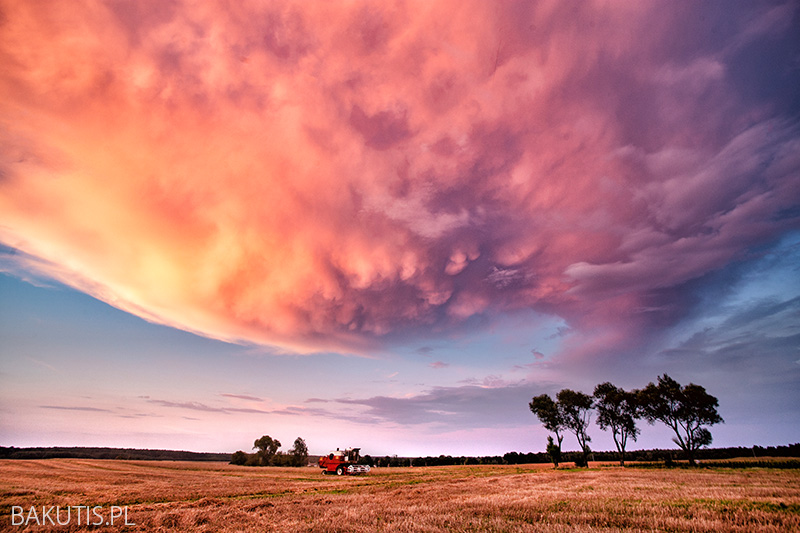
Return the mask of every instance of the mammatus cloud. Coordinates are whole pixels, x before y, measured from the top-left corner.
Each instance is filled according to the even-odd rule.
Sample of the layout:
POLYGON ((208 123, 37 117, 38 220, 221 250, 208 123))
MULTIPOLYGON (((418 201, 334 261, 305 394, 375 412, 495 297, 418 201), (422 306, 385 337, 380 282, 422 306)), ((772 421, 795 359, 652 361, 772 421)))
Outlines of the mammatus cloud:
POLYGON ((337 350, 363 351, 393 336, 415 331, 444 332, 479 316, 529 307, 561 316, 582 335, 571 348, 587 350, 634 344, 637 331, 679 318, 686 309, 685 284, 742 258, 798 224, 800 149, 795 92, 799 81, 796 4, 696 5, 620 2, 601 6, 585 2, 461 2, 314 4, 295 2, 190 5, 164 2, 56 4, 33 1, 4 5, 0 41, 0 242, 23 252, 8 261, 61 281, 147 319, 219 338, 278 346, 291 351, 337 350))

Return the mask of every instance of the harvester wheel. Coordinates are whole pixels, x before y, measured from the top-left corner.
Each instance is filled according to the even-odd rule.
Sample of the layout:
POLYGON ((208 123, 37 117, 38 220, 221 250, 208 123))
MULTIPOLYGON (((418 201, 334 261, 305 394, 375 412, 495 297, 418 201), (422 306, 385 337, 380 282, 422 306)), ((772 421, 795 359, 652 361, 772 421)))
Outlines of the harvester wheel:
POLYGON ((340 465, 336 469, 336 473, 338 476, 342 476, 344 473, 344 467, 340 465))

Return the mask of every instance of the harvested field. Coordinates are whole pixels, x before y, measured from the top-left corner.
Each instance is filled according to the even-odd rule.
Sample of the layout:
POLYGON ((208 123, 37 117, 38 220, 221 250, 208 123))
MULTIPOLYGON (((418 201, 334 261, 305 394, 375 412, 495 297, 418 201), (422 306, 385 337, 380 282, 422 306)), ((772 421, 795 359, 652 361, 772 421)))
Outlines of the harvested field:
POLYGON ((396 531, 409 532, 471 531, 523 532, 654 531, 777 532, 800 531, 800 471, 793 469, 638 469, 596 465, 588 470, 554 470, 549 465, 469 466, 374 469, 370 475, 358 477, 322 476, 317 468, 252 468, 213 463, 56 459, 32 461, 0 461, 0 531, 145 531, 350 532, 396 531), (79 525, 73 515, 70 525, 37 525, 31 518, 23 525, 12 525, 13 506, 21 506, 26 518, 32 505, 40 516, 43 506, 101 506, 100 514, 108 519, 110 506, 127 507, 128 527, 118 519, 113 527, 79 525))

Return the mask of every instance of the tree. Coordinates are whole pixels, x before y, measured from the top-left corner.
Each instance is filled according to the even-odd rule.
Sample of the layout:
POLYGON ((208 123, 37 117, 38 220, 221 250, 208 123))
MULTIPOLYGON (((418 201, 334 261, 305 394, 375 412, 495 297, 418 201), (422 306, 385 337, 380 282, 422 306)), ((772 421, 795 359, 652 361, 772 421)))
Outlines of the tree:
POLYGON ((591 440, 587 433, 590 420, 593 403, 592 397, 584 393, 573 391, 569 389, 562 389, 557 395, 557 402, 563 418, 565 427, 575 435, 581 449, 583 462, 580 466, 588 466, 588 455, 590 451, 588 444, 591 440))
POLYGON ((643 414, 651 424, 657 420, 663 422, 675 432, 676 436, 673 440, 685 453, 691 465, 695 464, 695 452, 702 447, 710 445, 712 441, 711 433, 705 426, 725 422, 717 411, 718 399, 707 393, 703 387, 691 383, 683 387, 666 374, 658 378, 658 384, 649 383, 639 394, 639 401, 643 414))
POLYGON ((629 437, 635 442, 640 431, 636 424, 636 420, 639 416, 637 397, 638 392, 628 392, 615 386, 609 382, 605 382, 596 386, 594 391, 595 405, 597 412, 597 423, 602 430, 611 429, 613 439, 620 456, 620 465, 624 467, 626 443, 629 437))
POLYGON ((281 444, 277 439, 273 439, 267 435, 265 435, 255 441, 253 448, 258 449, 257 453, 260 459, 260 464, 267 467, 271 462, 277 451, 280 448, 281 444))
POLYGON ((301 437, 297 437, 294 442, 293 447, 289 451, 292 457, 292 464, 298 467, 306 465, 308 460, 308 449, 305 442, 301 437))
POLYGON ((248 459, 247 454, 243 451, 239 450, 234 453, 231 458, 230 464, 239 465, 245 465, 248 459))
POLYGON ((541 422, 545 428, 555 434, 557 441, 557 447, 559 451, 559 457, 563 437, 562 433, 566 428, 564 419, 561 410, 554 400, 547 394, 543 394, 533 398, 529 405, 531 411, 541 422))
POLYGON ((555 433, 557 440, 557 446, 560 453, 563 438, 562 431, 568 430, 575 434, 583 455, 583 464, 587 465, 589 449, 588 444, 590 438, 586 433, 589 423, 592 400, 591 396, 568 389, 562 389, 557 395, 557 402, 548 395, 544 394, 534 397, 529 404, 529 408, 539 419, 546 429, 555 433))

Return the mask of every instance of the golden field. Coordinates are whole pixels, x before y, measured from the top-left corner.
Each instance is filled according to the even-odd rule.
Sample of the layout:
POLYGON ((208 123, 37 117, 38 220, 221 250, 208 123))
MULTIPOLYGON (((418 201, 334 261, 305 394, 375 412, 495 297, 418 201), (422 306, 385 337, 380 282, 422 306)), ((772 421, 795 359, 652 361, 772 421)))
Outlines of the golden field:
POLYGON ((28 461, 0 460, 0 531, 58 531, 367 532, 384 531, 413 532, 477 531, 510 532, 670 531, 775 532, 800 531, 800 471, 769 469, 644 469, 595 464, 589 469, 552 469, 552 465, 466 466, 373 469, 370 475, 349 477, 323 476, 317 468, 251 468, 218 463, 54 459, 28 461), (110 506, 127 506, 128 521, 137 525, 88 526, 73 519, 69 525, 12 525, 12 506, 39 509, 49 506, 78 506, 102 506, 106 515, 110 506))

